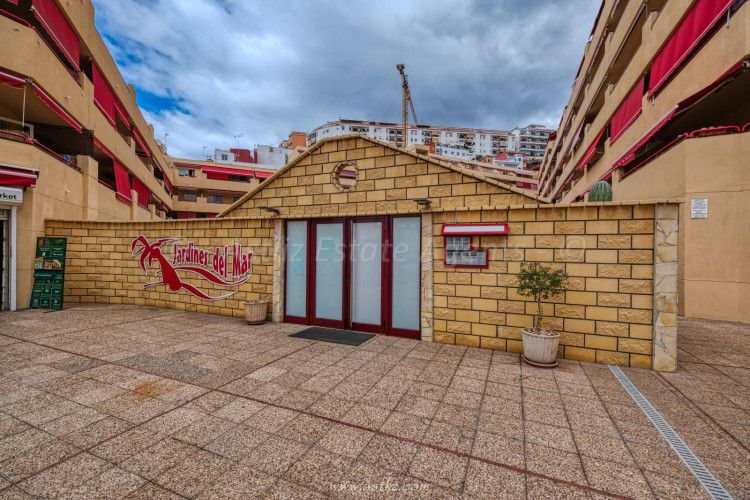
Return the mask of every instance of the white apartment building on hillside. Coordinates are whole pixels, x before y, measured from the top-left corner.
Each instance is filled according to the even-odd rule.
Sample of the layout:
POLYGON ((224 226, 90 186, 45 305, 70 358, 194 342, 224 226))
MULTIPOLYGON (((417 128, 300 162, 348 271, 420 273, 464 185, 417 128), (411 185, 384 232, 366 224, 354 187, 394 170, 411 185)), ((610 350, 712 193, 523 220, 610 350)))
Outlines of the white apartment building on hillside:
MULTIPOLYGON (((496 155, 508 148, 509 131, 486 129, 479 129, 443 126, 417 125, 409 124, 408 144, 420 144, 433 143, 442 149, 442 155, 464 158, 489 155, 496 155)), ((327 138, 355 133, 359 133, 378 140, 402 144, 402 125, 397 123, 340 119, 318 127, 308 134, 307 143, 309 147, 319 140, 327 138)))
POLYGON ((544 155, 549 137, 553 130, 549 129, 542 125, 533 124, 526 127, 520 128, 515 128, 509 135, 507 149, 526 154, 528 157, 541 159, 544 155))

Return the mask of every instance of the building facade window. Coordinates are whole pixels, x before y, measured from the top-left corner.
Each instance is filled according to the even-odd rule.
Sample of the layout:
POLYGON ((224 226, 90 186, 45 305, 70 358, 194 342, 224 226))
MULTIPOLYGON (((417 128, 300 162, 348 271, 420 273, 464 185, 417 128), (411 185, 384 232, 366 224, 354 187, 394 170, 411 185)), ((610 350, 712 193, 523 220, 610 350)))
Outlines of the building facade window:
POLYGON ((195 202, 197 201, 197 194, 195 193, 179 193, 178 198, 180 201, 195 202))
POLYGON ((195 170, 192 169, 178 168, 178 175, 181 176, 195 177, 195 170))
POLYGON ((221 195, 208 194, 210 195, 207 195, 207 199, 208 203, 218 203, 223 204, 224 202, 224 197, 221 195))

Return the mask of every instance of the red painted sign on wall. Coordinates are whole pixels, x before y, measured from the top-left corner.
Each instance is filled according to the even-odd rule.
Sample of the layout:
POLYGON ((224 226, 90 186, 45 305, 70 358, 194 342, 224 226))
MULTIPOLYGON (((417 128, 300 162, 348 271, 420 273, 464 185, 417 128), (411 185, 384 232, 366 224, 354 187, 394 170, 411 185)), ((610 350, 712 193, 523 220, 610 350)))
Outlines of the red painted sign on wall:
POLYGON ((226 287, 235 287, 247 282, 252 272, 253 251, 243 251, 242 245, 237 244, 214 247, 213 252, 196 247, 192 241, 180 247, 178 238, 161 238, 151 244, 145 236, 139 235, 131 242, 131 252, 134 257, 140 255, 140 267, 148 276, 148 270, 158 263, 159 269, 155 274, 160 280, 145 284, 143 289, 159 285, 167 285, 171 291, 185 290, 200 299, 212 301, 225 299, 233 295, 237 290, 218 297, 210 296, 191 283, 184 282, 179 273, 190 273, 198 275, 215 285, 226 287), (162 246, 173 242, 172 260, 170 261, 162 252, 162 246), (229 261, 232 261, 230 282, 229 261))

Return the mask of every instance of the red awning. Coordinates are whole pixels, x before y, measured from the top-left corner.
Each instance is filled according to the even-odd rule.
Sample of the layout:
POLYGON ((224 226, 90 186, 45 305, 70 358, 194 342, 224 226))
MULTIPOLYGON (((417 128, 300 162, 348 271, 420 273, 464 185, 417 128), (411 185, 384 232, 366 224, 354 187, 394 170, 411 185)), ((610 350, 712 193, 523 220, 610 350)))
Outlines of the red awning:
POLYGON ((116 183, 117 198, 128 204, 132 204, 131 196, 130 175, 127 169, 118 162, 117 160, 113 159, 115 179, 116 183))
POLYGON ((253 171, 233 168, 224 167, 208 166, 201 166, 202 171, 207 174, 221 174, 238 176, 245 177, 253 177, 253 171))
POLYGON ((229 180, 229 174, 221 174, 207 173, 206 175, 208 179, 213 180, 229 180))
POLYGON ((115 97, 111 89, 99 70, 96 64, 92 64, 92 74, 94 89, 94 103, 102 112, 110 123, 114 126, 116 125, 115 118, 115 97))
POLYGON ((590 145, 588 150, 579 163, 575 168, 574 171, 578 171, 584 168, 588 163, 594 155, 596 153, 596 149, 606 128, 605 126, 600 132, 595 139, 590 145))
POLYGON ((9 0, 10 2, 15 4, 18 5, 18 0, 9 0))
POLYGON ((165 172, 164 179, 165 187, 167 191, 170 195, 173 193, 173 189, 170 181, 169 181, 168 177, 165 172))
POLYGON ((151 153, 145 142, 143 138, 135 126, 132 129, 134 137, 137 143, 140 147, 147 155, 149 157, 151 157, 151 153))
POLYGON ((197 218, 197 214, 194 212, 177 212, 177 219, 193 219, 197 218))
POLYGON ((256 178, 261 179, 266 179, 274 175, 274 173, 268 172, 264 172, 256 171, 255 174, 256 178))
POLYGON ((114 111, 129 130, 131 128, 129 116, 124 107, 119 101, 115 99, 114 102, 114 111))
POLYGON ((655 93, 678 68, 700 41, 724 14, 735 0, 698 0, 675 32, 656 57, 651 68, 649 97, 655 93))
POLYGON ((82 132, 82 126, 73 118, 58 104, 40 88, 35 84, 32 85, 36 94, 47 106, 65 121, 79 132, 82 132))
POLYGON ((26 82, 25 78, 7 71, 0 71, 0 84, 5 84, 17 89, 22 89, 26 82))
POLYGON ((626 98, 612 117, 611 122, 610 145, 614 144, 617 140, 638 117, 642 111, 642 102, 645 78, 640 79, 635 87, 626 98))
POLYGON ((213 213, 206 213, 205 216, 205 218, 214 218, 219 214, 213 213))
POLYGON ((662 118, 637 141, 613 164, 613 169, 629 163, 635 159, 635 153, 638 149, 649 141, 659 130, 665 126, 676 112, 679 106, 675 106, 662 118))
POLYGON ((150 193, 148 189, 140 180, 133 176, 132 179, 132 187, 138 195, 138 199, 137 204, 143 208, 147 208, 150 200, 150 193))
POLYGON ((29 169, 6 167, 0 167, 0 185, 5 186, 34 187, 39 174, 38 171, 29 169))
POLYGON ((78 37, 68 21, 54 0, 33 0, 32 7, 35 15, 47 32, 71 63, 78 73, 80 71, 79 63, 80 57, 80 43, 78 37))

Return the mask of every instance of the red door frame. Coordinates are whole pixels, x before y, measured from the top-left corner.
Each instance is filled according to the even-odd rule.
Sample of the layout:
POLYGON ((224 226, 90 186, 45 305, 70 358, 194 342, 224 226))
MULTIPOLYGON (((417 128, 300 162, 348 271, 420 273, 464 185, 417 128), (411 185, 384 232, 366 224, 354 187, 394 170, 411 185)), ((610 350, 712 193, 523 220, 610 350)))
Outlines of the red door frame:
MULTIPOLYGON (((351 228, 355 223, 370 222, 381 222, 381 315, 379 324, 373 324, 355 323, 352 318, 347 321, 348 328, 355 330, 376 333, 385 333, 388 314, 388 304, 390 304, 390 289, 388 286, 388 281, 390 264, 389 255, 390 242, 389 233, 389 222, 388 217, 384 216, 378 217, 360 217, 350 219, 348 223, 351 228)), ((347 291, 346 295, 349 307, 347 308, 350 316, 351 316, 351 302, 352 296, 351 279, 347 283, 347 291)), ((348 260, 350 272, 351 274, 351 249, 350 247, 348 260)), ((351 239, 346 243, 351 246, 352 241, 351 239)), ((353 229, 350 235, 353 239, 353 229)))
MULTIPOLYGON (((306 303, 306 317, 290 316, 286 314, 286 280, 284 280, 284 321, 292 323, 321 326, 342 329, 346 328, 356 330, 416 339, 421 338, 420 326, 416 331, 392 327, 392 292, 393 281, 392 270, 393 246, 392 242, 393 228, 393 219, 401 217, 421 217, 414 214, 403 215, 315 219, 290 219, 286 221, 303 221, 307 222, 306 303), (382 222, 383 231, 381 253, 381 325, 370 325, 351 322, 351 250, 352 224, 357 222, 382 222), (343 231, 344 257, 342 263, 343 284, 342 289, 342 321, 315 318, 315 277, 316 267, 315 263, 317 225, 324 223, 343 223, 343 231)), ((418 292, 421 296, 421 257, 420 257, 419 278, 415 284, 418 288, 418 292)), ((421 322, 421 299, 418 314, 421 322)), ((420 235, 420 256, 422 252, 420 235)), ((284 257, 286 260, 286 244, 284 257)))
POLYGON ((287 314, 286 306, 287 302, 286 298, 287 286, 287 282, 286 275, 288 267, 286 236, 284 240, 284 251, 283 255, 284 261, 284 275, 283 279, 284 285, 284 299, 283 297, 284 312, 283 316, 285 322, 307 325, 310 324, 310 280, 309 280, 311 256, 311 225, 309 220, 305 219, 289 219, 285 221, 285 235, 288 235, 288 222, 306 222, 306 240, 305 245, 306 259, 305 278, 306 276, 305 289, 305 316, 292 316, 287 314))
POLYGON ((421 256, 422 249, 421 244, 421 216, 413 214, 405 214, 403 215, 395 215, 389 217, 389 242, 388 263, 389 270, 388 275, 387 292, 388 300, 387 329, 388 335, 421 340, 421 279, 422 275, 421 256), (393 275, 392 271, 393 247, 393 220, 398 218, 414 217, 419 218, 420 222, 419 251, 419 274, 416 285, 420 299, 419 301, 418 320, 419 325, 417 330, 411 330, 392 327, 392 297, 393 275))
POLYGON ((350 266, 347 265, 350 259, 350 248, 351 228, 346 218, 333 218, 331 219, 318 219, 311 221, 308 227, 312 226, 312 244, 309 246, 312 258, 309 266, 310 272, 308 284, 308 301, 309 305, 308 316, 312 325, 341 329, 345 329, 349 323, 347 301, 349 295, 350 275, 350 266), (343 246, 342 271, 342 311, 341 320, 334 320, 322 318, 317 318, 315 314, 316 298, 315 289, 317 266, 315 255, 317 251, 317 226, 321 224, 338 224, 342 224, 342 242, 343 246))

